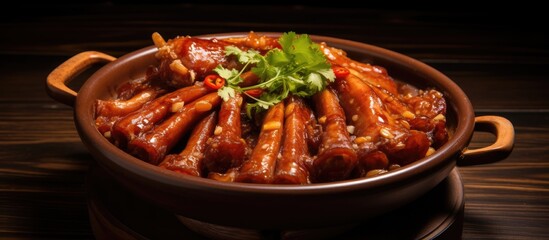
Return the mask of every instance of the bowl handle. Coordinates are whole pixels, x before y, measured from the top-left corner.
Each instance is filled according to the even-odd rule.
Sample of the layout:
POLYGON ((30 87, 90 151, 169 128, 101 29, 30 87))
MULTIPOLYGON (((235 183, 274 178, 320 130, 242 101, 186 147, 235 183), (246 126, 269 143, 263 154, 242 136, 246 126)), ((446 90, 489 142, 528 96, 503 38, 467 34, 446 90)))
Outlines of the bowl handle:
POLYGON ((52 98, 59 102, 73 107, 76 99, 77 93, 68 87, 67 83, 79 74, 96 63, 115 61, 116 58, 100 52, 92 51, 87 51, 78 54, 65 61, 50 73, 47 78, 46 91, 52 98))
POLYGON ((514 143, 514 128, 511 122, 505 118, 498 116, 480 116, 475 118, 475 131, 491 132, 496 135, 496 140, 492 145, 477 149, 464 149, 460 158, 456 163, 460 166, 475 165, 489 163, 501 160, 507 157, 512 151, 514 143))

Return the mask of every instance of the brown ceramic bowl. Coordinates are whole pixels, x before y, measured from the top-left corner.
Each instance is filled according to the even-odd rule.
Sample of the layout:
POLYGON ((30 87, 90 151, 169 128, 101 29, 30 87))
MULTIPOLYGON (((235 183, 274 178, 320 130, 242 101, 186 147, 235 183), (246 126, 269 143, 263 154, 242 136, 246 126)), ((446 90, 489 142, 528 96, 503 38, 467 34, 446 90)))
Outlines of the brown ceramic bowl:
MULTIPOLYGON (((74 107, 75 113, 74 118, 80 137, 101 167, 126 188, 138 196, 184 217, 219 225, 253 229, 301 229, 350 224, 383 214, 406 204, 424 194, 445 179, 457 163, 469 164, 478 160, 493 161, 504 157, 512 150, 514 133, 511 123, 504 118, 492 116, 475 118, 472 106, 465 93, 452 81, 442 73, 423 63, 398 53, 371 45, 335 38, 320 36, 311 36, 314 41, 323 41, 334 47, 344 49, 351 58, 385 67, 393 77, 421 88, 434 87, 444 94, 448 104, 447 122, 451 134, 449 141, 433 154, 404 167, 376 177, 307 185, 279 185, 217 182, 213 180, 183 175, 148 164, 128 154, 114 146, 97 131, 94 125, 94 100, 99 99, 109 99, 121 83, 143 76, 148 65, 156 64, 155 54, 156 48, 152 46, 128 54, 117 59, 98 52, 85 52, 73 57, 53 71, 48 78, 47 86, 48 92, 54 99, 74 107), (475 121, 479 127, 483 126, 498 135, 494 145, 472 151, 467 148, 475 128, 475 121), (66 82, 90 65, 102 61, 112 61, 94 73, 76 93, 66 86, 66 82)), ((244 36, 248 33, 230 33, 202 36, 220 38, 244 36)), ((277 37, 278 33, 261 33, 277 37)))

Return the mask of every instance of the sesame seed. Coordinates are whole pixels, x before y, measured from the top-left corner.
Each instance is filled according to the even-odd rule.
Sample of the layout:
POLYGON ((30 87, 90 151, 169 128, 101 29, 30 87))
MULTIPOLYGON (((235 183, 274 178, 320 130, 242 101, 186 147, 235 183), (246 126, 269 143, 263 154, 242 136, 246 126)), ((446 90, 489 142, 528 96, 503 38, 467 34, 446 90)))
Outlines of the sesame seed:
POLYGON ((221 134, 223 129, 221 126, 216 126, 215 130, 214 131, 214 135, 216 135, 216 136, 221 134))
POLYGON ((387 172, 387 170, 383 169, 375 169, 371 170, 366 173, 366 177, 372 177, 377 176, 383 174, 387 172))
POLYGON ((184 102, 182 101, 174 103, 171 106, 171 112, 178 112, 183 108, 184 104, 184 102))
POLYGON ((263 130, 266 131, 279 129, 281 127, 281 123, 279 122, 273 121, 272 121, 265 123, 263 126, 263 130))
POLYGON ((203 112, 208 111, 212 109, 212 104, 206 101, 202 101, 204 100, 197 102, 195 105, 195 109, 200 112, 203 112))
POLYGON ((425 156, 429 156, 433 154, 435 151, 436 150, 432 147, 429 147, 429 148, 426 153, 425 156))
POLYGON ((285 112, 285 117, 287 117, 293 112, 295 107, 295 103, 291 103, 286 107, 285 112))
POLYGON ((390 131, 389 129, 385 128, 381 128, 380 131, 380 133, 383 137, 391 139, 392 138, 394 138, 394 136, 390 131))
POLYGON ((407 129, 410 129, 411 126, 410 126, 409 122, 405 120, 401 120, 400 122, 402 126, 403 126, 407 129))
POLYGON ((397 169, 401 167, 399 164, 391 164, 388 168, 388 170, 393 170, 397 169))
POLYGON ((355 126, 351 125, 347 126, 347 131, 351 134, 353 134, 355 129, 355 126))
POLYGON ((324 124, 326 120, 326 116, 323 116, 318 119, 318 120, 320 124, 324 124))
POLYGON ((372 140, 371 136, 361 136, 363 137, 358 137, 353 141, 357 144, 359 144, 372 141, 372 140))
POLYGON ((445 116, 441 114, 439 114, 433 118, 433 120, 438 121, 442 120, 446 120, 445 116))
POLYGON ((413 119, 415 118, 415 114, 409 111, 404 111, 402 114, 403 117, 409 119, 413 119))

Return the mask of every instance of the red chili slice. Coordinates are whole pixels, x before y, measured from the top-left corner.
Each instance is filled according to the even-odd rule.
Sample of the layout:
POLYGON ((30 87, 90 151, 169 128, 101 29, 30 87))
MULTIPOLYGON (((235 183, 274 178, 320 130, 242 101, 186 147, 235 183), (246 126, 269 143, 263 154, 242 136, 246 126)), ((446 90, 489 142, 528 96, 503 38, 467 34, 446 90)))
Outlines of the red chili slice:
POLYGON ((255 88, 255 89, 246 90, 245 93, 245 94, 255 98, 259 98, 262 93, 263 93, 263 89, 259 88, 255 88))
POLYGON ((350 71, 346 68, 338 66, 332 66, 332 69, 337 79, 338 78, 343 78, 347 77, 350 73, 350 71))
POLYGON ((212 74, 210 75, 209 75, 204 78, 204 82, 205 86, 213 90, 217 90, 221 88, 225 85, 225 79, 216 74, 212 74))

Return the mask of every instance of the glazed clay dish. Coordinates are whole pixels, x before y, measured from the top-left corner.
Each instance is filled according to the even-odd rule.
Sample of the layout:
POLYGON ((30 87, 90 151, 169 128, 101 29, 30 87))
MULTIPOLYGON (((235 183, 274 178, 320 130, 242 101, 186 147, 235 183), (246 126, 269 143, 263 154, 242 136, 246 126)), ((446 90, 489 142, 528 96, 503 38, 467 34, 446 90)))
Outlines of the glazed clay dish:
MULTIPOLYGON (((151 46, 127 54, 117 59, 104 53, 90 51, 81 53, 71 58, 54 70, 47 78, 47 90, 51 97, 74 108, 74 120, 80 137, 96 161, 119 183, 138 196, 187 219, 219 225, 249 229, 302 229, 351 224, 386 213, 410 202, 427 192, 445 179, 456 165, 467 165, 493 162, 504 158, 511 152, 514 139, 514 131, 511 123, 502 117, 494 116, 475 117, 471 103, 460 87, 442 73, 419 61, 395 52, 367 44, 331 37, 310 35, 314 42, 324 42, 330 46, 344 50, 352 59, 384 67, 393 78, 421 89, 433 88, 442 93, 447 104, 446 123, 449 139, 433 153, 419 160, 378 176, 300 185, 243 183, 239 182, 225 182, 181 174, 154 165, 137 158, 117 147, 98 131, 95 124, 95 104, 98 99, 112 99, 118 87, 127 82, 144 77, 149 66, 158 64, 156 46, 151 46), (480 149, 468 150, 468 144, 475 130, 493 132, 497 137, 492 145, 480 149), (101 62, 108 63, 89 77, 77 93, 67 87, 67 83, 84 69, 101 62)), ((249 33, 224 33, 196 37, 207 39, 220 39, 244 37, 249 33)), ((281 33, 256 33, 277 38, 281 33)))

